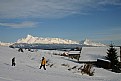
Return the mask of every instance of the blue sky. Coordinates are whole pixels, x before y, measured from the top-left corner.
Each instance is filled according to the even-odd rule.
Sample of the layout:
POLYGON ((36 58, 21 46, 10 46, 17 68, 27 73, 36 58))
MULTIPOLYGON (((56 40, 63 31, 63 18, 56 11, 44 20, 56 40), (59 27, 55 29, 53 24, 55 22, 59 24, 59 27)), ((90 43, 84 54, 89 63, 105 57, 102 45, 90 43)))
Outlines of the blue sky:
POLYGON ((121 0, 0 0, 0 41, 5 42, 14 42, 21 38, 25 37, 29 34, 34 36, 43 37, 55 37, 80 41, 86 39, 86 38, 94 41, 103 43, 107 44, 111 44, 111 40, 115 45, 121 45, 121 0))

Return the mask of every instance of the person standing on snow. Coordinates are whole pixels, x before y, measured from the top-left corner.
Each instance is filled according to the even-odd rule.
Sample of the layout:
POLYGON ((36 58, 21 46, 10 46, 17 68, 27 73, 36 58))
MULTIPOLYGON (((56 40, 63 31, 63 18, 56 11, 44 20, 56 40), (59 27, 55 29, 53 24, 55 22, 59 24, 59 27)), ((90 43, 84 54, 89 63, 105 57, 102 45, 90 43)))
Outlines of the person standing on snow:
POLYGON ((15 61, 15 57, 13 58, 12 59, 12 66, 15 66, 16 65, 15 61))
POLYGON ((41 65, 39 69, 41 69, 43 66, 44 70, 46 70, 45 66, 46 64, 46 59, 43 57, 42 56, 41 65))

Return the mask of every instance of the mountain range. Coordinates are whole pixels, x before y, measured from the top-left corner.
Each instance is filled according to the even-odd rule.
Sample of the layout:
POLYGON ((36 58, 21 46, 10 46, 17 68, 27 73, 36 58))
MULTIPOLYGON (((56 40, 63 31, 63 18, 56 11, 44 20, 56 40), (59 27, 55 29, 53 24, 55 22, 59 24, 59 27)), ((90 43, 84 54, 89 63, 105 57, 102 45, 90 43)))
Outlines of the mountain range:
POLYGON ((56 38, 45 38, 39 37, 35 37, 31 35, 27 35, 27 37, 23 38, 18 40, 17 43, 26 43, 31 44, 35 43, 46 44, 80 44, 78 42, 66 39, 56 38))
POLYGON ((105 46, 107 45, 97 42, 99 43, 89 40, 90 39, 86 39, 81 41, 80 40, 80 44, 84 45, 93 46, 105 46))
POLYGON ((10 46, 12 44, 14 43, 9 43, 1 42, 0 40, 0 46, 10 46))
MULTIPOLYGON (((106 46, 106 45, 92 41, 88 39, 87 39, 80 41, 75 41, 66 39, 58 38, 47 38, 39 37, 35 37, 31 35, 28 35, 24 38, 18 39, 17 42, 14 43, 21 43, 34 44, 77 44, 91 46, 106 46)), ((0 42, 0 45, 5 46, 9 46, 10 44, 14 44, 12 43, 6 43, 0 42)))

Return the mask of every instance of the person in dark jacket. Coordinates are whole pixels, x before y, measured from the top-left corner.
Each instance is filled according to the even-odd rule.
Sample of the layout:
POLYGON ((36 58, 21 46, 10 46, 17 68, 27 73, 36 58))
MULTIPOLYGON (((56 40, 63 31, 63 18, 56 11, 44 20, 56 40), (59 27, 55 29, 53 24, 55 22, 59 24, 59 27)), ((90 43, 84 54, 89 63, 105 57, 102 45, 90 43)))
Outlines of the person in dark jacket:
POLYGON ((12 59, 12 66, 15 66, 16 65, 15 61, 15 57, 13 58, 12 59))
POLYGON ((45 71, 47 69, 45 67, 46 63, 46 59, 43 57, 42 56, 41 64, 39 69, 41 69, 43 67, 45 71))

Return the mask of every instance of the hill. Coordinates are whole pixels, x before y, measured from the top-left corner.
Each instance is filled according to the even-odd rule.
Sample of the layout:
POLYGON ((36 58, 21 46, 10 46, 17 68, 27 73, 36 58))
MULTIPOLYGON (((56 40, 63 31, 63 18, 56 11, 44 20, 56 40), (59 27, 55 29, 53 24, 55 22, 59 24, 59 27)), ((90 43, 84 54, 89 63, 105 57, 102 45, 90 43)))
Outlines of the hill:
MULTIPOLYGON (((83 64, 79 64, 70 59, 69 58, 57 55, 54 54, 58 54, 63 53, 63 51, 51 50, 39 50, 35 52, 31 52, 26 50, 23 51, 25 52, 18 52, 17 49, 13 49, 6 47, 0 47, 0 81, 120 81, 121 79, 121 74, 111 73, 113 72, 100 68, 92 67, 95 69, 95 73, 94 76, 89 76, 85 74, 83 76, 78 69, 83 64), (39 69, 40 61, 43 56, 45 57, 48 62, 46 67, 47 69, 46 71, 42 69, 39 69), (14 56, 16 59, 16 64, 18 64, 14 67, 11 66, 11 60, 14 56), (68 69, 70 68, 74 68, 75 66, 76 68, 69 71, 68 69), (51 67, 49 66, 52 65, 51 67)), ((94 54, 98 54, 93 51, 89 51, 89 47, 87 50, 86 47, 84 52, 83 50, 82 54, 85 55, 81 58, 86 57, 86 54, 84 54, 85 50, 87 53, 88 51, 88 55, 92 56, 85 59, 91 59, 91 57, 96 58, 97 55, 94 54)), ((106 50, 102 49, 101 50, 101 51, 98 50, 97 52, 101 54, 102 54, 102 50, 103 52, 106 50)), ((92 47, 91 49, 93 49, 92 47)))

